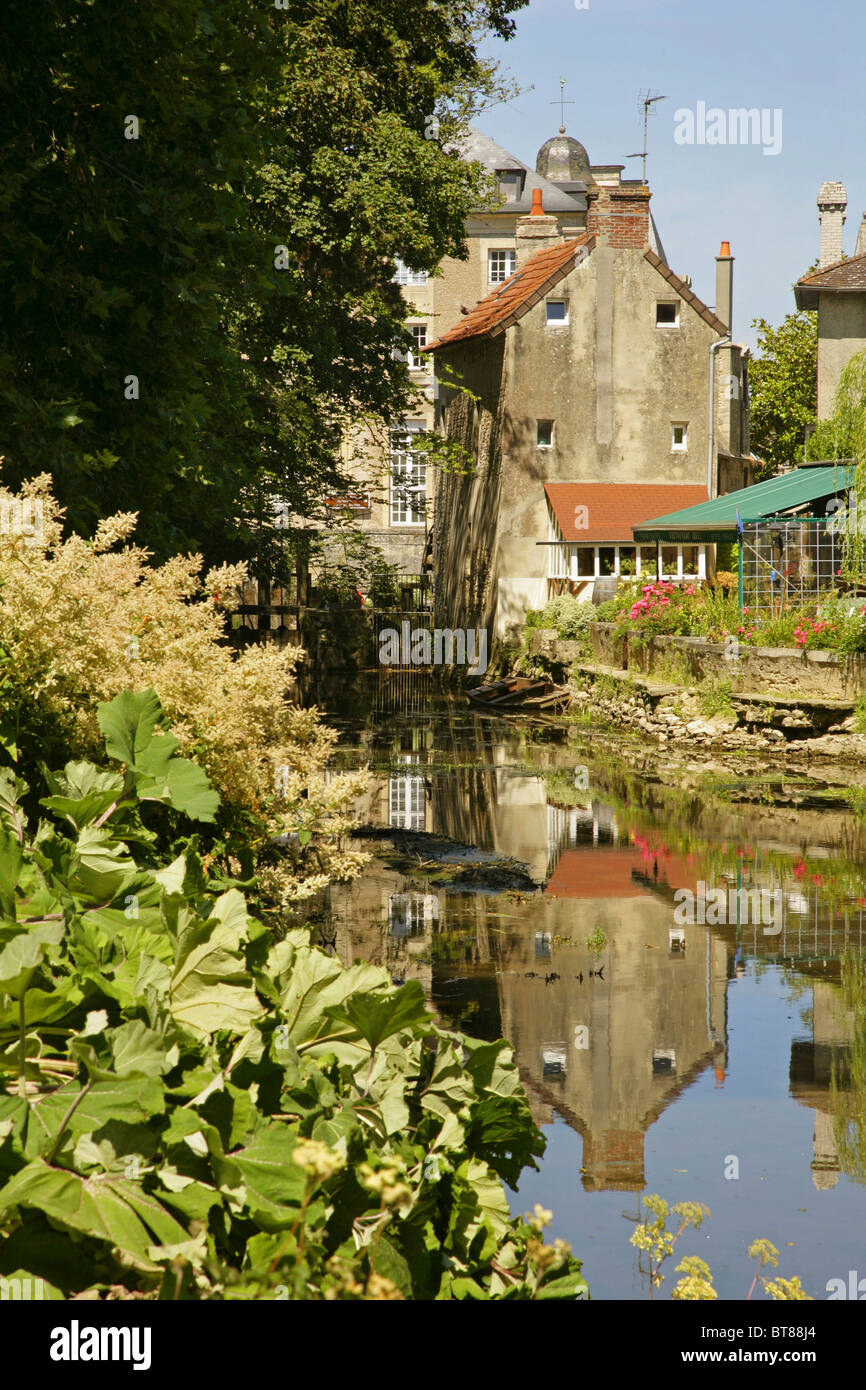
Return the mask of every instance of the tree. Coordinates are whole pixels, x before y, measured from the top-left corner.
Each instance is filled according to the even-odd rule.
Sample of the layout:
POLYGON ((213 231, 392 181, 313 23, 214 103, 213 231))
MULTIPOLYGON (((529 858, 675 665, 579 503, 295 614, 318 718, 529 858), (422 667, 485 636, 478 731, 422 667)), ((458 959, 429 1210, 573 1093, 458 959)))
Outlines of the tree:
POLYGON ((750 368, 751 420, 751 443, 753 451, 764 461, 756 481, 774 475, 781 467, 799 462, 803 458, 806 426, 815 424, 817 412, 817 315, 809 310, 787 315, 779 327, 775 328, 763 318, 752 321, 758 329, 758 356, 753 359, 750 368))
POLYGON ((140 512, 138 535, 160 557, 195 548, 212 561, 272 554, 274 535, 261 527, 276 493, 301 515, 313 515, 323 492, 341 489, 339 446, 347 420, 366 413, 390 421, 405 415, 411 387, 406 365, 392 356, 406 310, 391 277, 394 257, 431 271, 444 255, 461 255, 464 219, 485 188, 483 173, 447 152, 448 136, 478 101, 497 89, 495 74, 476 52, 485 31, 507 38, 521 0, 305 0, 251 7, 247 0, 144 0, 132 8, 48 0, 35 27, 25 0, 9 0, 4 13, 8 42, 0 73, 0 270, 12 290, 12 310, 0 322, 0 453, 7 486, 49 470, 71 526, 92 534, 100 517, 125 509, 140 512))

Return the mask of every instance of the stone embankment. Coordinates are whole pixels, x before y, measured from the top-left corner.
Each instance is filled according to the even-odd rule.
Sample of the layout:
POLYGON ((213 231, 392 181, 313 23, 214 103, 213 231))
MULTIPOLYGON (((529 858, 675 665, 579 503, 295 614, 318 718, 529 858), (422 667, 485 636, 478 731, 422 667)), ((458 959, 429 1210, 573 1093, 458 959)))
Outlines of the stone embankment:
MULTIPOLYGON (((769 663, 770 677, 759 678, 759 664, 732 672, 732 663, 711 667, 700 681, 689 682, 690 668, 680 669, 683 680, 669 680, 598 660, 586 661, 582 644, 561 639, 553 632, 540 631, 531 635, 530 654, 542 657, 557 679, 568 682, 571 712, 585 711, 605 722, 653 738, 660 747, 736 752, 784 751, 787 759, 828 759, 866 763, 866 735, 859 732, 855 692, 842 693, 842 681, 826 661, 813 664, 826 678, 823 692, 814 692, 816 682, 810 663, 800 663, 808 675, 802 684, 793 679, 800 653, 784 652, 790 666, 787 676, 779 676, 783 663, 769 663), (753 689, 738 688, 747 682, 753 689)), ((835 654, 819 652, 807 656, 829 657, 835 654)), ((668 639, 693 643, 696 639, 668 639)))

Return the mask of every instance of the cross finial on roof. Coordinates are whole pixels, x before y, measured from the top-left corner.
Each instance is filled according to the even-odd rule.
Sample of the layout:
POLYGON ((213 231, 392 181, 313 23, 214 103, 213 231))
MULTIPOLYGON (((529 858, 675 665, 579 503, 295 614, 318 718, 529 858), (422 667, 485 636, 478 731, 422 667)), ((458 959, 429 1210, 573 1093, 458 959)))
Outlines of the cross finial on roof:
POLYGON ((575 104, 575 102, 570 100, 566 100, 564 96, 565 88, 567 84, 567 80, 560 77, 560 86, 561 90, 559 98, 550 104, 554 105, 559 104, 561 108, 561 124, 559 134, 565 134, 565 123, 564 106, 568 104, 575 104))

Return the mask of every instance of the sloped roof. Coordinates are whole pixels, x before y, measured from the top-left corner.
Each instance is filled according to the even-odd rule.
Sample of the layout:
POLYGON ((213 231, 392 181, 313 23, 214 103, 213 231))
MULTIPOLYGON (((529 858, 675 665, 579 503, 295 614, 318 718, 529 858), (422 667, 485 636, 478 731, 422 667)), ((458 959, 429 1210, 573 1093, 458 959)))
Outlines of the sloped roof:
POLYGON ((836 292, 866 292, 866 254, 861 254, 812 271, 801 277, 795 285, 795 295, 798 308, 805 309, 813 309, 818 307, 819 292, 825 291, 836 292))
POLYGON ((637 541, 676 540, 709 542, 736 536, 738 530, 737 513, 743 523, 755 522, 784 513, 846 490, 853 481, 854 467, 840 463, 800 467, 747 488, 703 501, 670 514, 663 514, 633 526, 637 541))
POLYGON ((579 237, 566 240, 538 252, 494 291, 483 299, 458 323, 426 348, 428 353, 466 339, 481 336, 498 336, 527 312, 573 267, 576 255, 581 248, 590 251, 595 244, 595 238, 583 232, 579 237))
POLYGON ((500 169, 524 171, 525 176, 521 199, 504 205, 496 211, 521 214, 530 212, 533 189, 542 189, 545 212, 578 213, 586 210, 586 200, 583 186, 569 193, 553 182, 542 176, 507 151, 486 135, 470 126, 467 135, 454 145, 461 158, 467 162, 478 161, 490 175, 500 169))
POLYGON ((545 491, 565 541, 592 543, 633 543, 632 528, 651 517, 659 507, 675 510, 689 508, 706 499, 706 486, 690 484, 576 483, 545 483, 545 491), (578 518, 588 524, 577 527, 578 518))
POLYGON ((724 336, 729 334, 730 328, 702 301, 694 294, 685 281, 675 274, 660 256, 648 249, 643 256, 663 277, 680 296, 717 332, 724 336))

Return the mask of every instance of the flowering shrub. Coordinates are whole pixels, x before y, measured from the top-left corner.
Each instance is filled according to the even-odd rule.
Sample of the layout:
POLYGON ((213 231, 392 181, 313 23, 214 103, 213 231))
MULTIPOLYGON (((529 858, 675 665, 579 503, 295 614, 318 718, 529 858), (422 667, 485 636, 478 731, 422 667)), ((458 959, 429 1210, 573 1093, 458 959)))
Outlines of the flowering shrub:
POLYGON ((336 877, 353 877, 366 857, 342 852, 339 841, 352 824, 349 808, 368 782, 364 772, 334 776, 326 783, 322 774, 338 734, 322 724, 316 711, 297 708, 290 700, 290 687, 301 649, 257 644, 238 654, 225 642, 225 622, 246 576, 243 566, 222 566, 202 576, 199 556, 177 556, 158 568, 149 565, 147 552, 131 542, 136 515, 120 514, 102 521, 92 542, 74 534, 62 539, 62 516, 46 474, 25 484, 19 499, 0 488, 0 508, 41 518, 38 535, 0 529, 0 748, 30 777, 45 758, 91 757, 101 746, 96 707, 127 689, 154 689, 183 754, 194 759, 213 781, 223 803, 222 825, 243 823, 259 845, 280 833, 298 834, 302 848, 310 845, 315 872, 283 855, 283 896, 304 899, 336 877))

